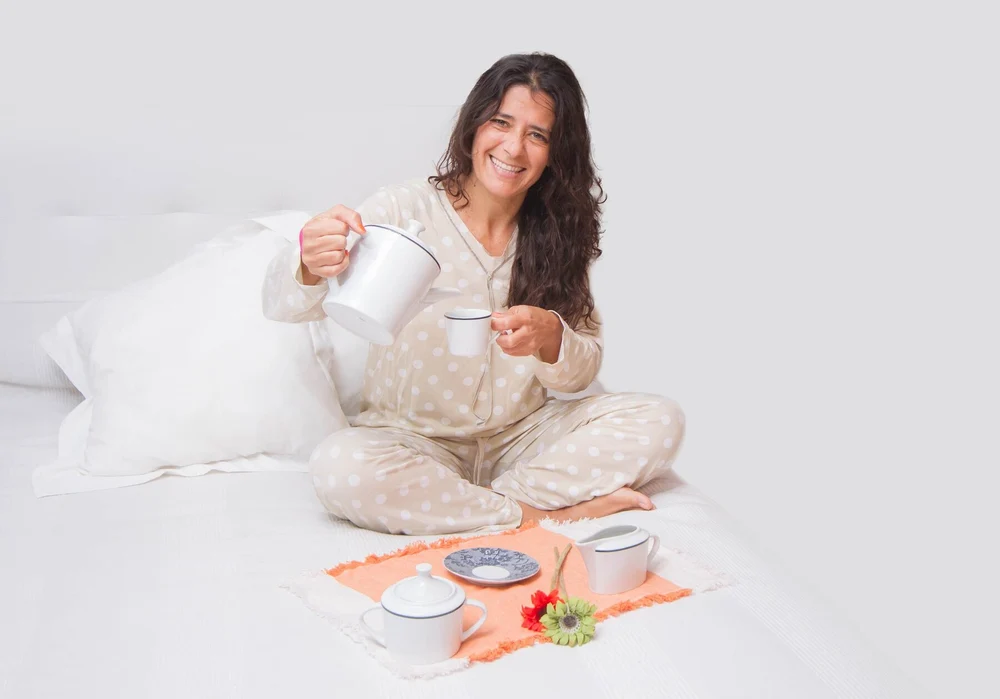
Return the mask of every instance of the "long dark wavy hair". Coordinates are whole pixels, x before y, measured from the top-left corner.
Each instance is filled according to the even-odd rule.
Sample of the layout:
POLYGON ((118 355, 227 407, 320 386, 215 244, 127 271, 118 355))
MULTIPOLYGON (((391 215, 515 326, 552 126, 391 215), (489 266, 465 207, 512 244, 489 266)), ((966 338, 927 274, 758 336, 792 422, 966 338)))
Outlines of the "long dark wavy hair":
POLYGON ((583 322, 594 328, 594 300, 590 289, 589 266, 600 256, 601 208, 606 198, 592 158, 590 133, 586 117, 587 102, 577 78, 567 63, 551 54, 539 53, 505 55, 480 76, 461 109, 447 149, 437 165, 437 174, 427 180, 468 205, 469 199, 461 183, 473 172, 472 149, 477 130, 497 113, 507 89, 520 84, 548 96, 555 105, 555 117, 550 139, 548 165, 539 180, 529 189, 518 215, 518 237, 507 306, 529 305, 557 311, 572 328, 583 322))

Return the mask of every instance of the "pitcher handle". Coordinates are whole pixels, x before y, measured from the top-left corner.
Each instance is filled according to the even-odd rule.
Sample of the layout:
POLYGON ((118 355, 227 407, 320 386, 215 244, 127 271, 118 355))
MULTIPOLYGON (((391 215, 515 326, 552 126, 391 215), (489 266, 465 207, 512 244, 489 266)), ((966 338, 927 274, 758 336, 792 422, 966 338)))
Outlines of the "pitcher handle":
POLYGON ((383 609, 381 606, 376 606, 368 609, 360 615, 359 619, 361 628, 371 636, 377 643, 383 647, 386 647, 384 636, 375 631, 366 621, 365 618, 370 612, 383 609))
POLYGON ((466 603, 482 610, 482 614, 476 622, 461 634, 461 641, 464 641, 479 629, 485 621, 487 617, 487 609, 484 604, 476 600, 468 599, 466 603))
POLYGON ((647 568, 652 565, 652 562, 657 552, 660 545, 660 540, 658 535, 651 533, 650 537, 653 543, 647 558, 647 568))

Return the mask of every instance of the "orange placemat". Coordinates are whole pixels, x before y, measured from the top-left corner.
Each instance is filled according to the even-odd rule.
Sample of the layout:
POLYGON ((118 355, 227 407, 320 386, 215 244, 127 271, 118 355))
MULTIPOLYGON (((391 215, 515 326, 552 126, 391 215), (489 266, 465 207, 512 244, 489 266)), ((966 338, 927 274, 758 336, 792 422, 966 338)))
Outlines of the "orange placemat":
MULTIPOLYGON (((553 548, 564 549, 571 539, 536 524, 515 530, 472 538, 446 538, 430 543, 418 542, 392 553, 344 563, 325 572, 340 583, 365 595, 378 603, 384 590, 401 579, 415 575, 415 564, 426 562, 432 564, 432 574, 451 580, 462 587, 468 597, 483 602, 488 610, 487 620, 478 632, 464 642, 455 657, 474 662, 489 662, 515 650, 540 642, 551 642, 544 635, 522 627, 521 606, 530 606, 531 593, 540 589, 548 592, 555 566, 553 548), (540 564, 540 573, 528 580, 503 587, 484 587, 453 576, 444 568, 443 559, 454 550, 482 546, 507 548, 525 553, 535 558, 540 564)), ((571 596, 581 597, 597 605, 596 620, 600 621, 637 608, 673 601, 691 594, 691 588, 682 588, 650 571, 640 587, 617 595, 598 595, 590 591, 584 561, 575 546, 567 558, 564 568, 566 588, 571 596)), ((467 606, 465 622, 466 628, 478 618, 479 611, 467 606)), ((599 626, 592 642, 599 642, 600 630, 599 626)))

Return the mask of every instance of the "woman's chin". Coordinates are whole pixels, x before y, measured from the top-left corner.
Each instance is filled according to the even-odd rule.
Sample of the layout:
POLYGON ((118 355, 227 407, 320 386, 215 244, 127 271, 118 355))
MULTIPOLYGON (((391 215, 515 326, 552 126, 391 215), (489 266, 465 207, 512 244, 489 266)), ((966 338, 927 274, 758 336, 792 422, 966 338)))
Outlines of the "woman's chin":
POLYGON ((483 181, 488 191, 494 196, 498 198, 510 198, 517 197, 527 189, 524 185, 525 181, 523 175, 513 179, 501 178, 494 176, 488 178, 483 181))
POLYGON ((528 188, 525 177, 526 173, 521 173, 516 177, 511 179, 500 177, 489 170, 485 173, 478 171, 474 173, 480 185, 492 196, 498 199, 519 199, 528 188))

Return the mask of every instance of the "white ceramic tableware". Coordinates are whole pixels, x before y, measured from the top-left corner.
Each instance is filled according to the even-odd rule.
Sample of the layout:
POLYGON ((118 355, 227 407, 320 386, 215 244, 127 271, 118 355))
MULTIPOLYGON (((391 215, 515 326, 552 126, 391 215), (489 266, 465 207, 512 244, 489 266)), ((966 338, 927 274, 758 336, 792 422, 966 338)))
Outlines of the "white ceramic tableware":
POLYGON ((452 355, 469 357, 483 355, 487 352, 490 342, 499 334, 491 331, 491 311, 484 309, 472 309, 456 308, 445 313, 447 338, 449 351, 452 355))
POLYGON ((381 606, 372 607, 360 615, 360 626, 391 654, 394 659, 408 664, 419 665, 441 662, 454 656, 462 643, 480 628, 487 618, 487 609, 483 603, 473 599, 467 599, 463 589, 451 581, 431 575, 432 564, 423 563, 416 565, 417 575, 401 580, 385 590, 381 599, 381 606), (463 630, 463 609, 466 604, 483 610, 479 618, 469 629, 463 630), (381 610, 383 618, 383 629, 381 633, 367 623, 366 615, 381 610))
POLYGON ((366 234, 360 236, 350 251, 350 262, 346 270, 329 283, 330 287, 322 306, 325 313, 337 323, 353 333, 378 345, 391 345, 400 331, 424 308, 441 300, 461 295, 458 289, 430 288, 442 269, 431 249, 418 236, 425 229, 419 221, 411 219, 405 229, 386 224, 365 224, 366 234))
POLYGON ((659 547, 659 537, 633 525, 621 525, 604 529, 575 543, 582 556, 588 573, 588 583, 592 592, 599 594, 616 594, 636 588, 645 581, 648 569, 659 547))

